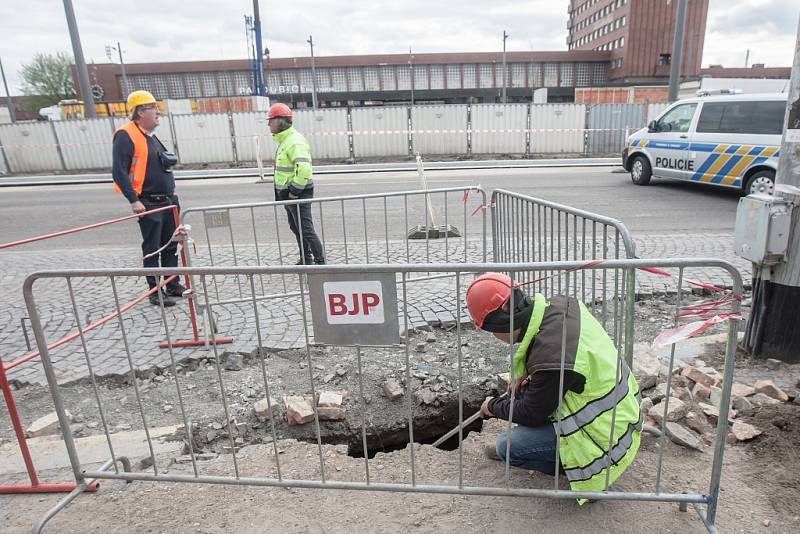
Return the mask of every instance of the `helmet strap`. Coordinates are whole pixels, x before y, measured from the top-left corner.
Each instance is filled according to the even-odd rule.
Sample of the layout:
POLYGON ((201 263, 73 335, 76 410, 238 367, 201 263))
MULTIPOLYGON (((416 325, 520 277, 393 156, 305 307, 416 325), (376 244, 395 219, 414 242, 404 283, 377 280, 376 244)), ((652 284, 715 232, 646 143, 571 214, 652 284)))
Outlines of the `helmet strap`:
POLYGON ((496 333, 509 332, 512 324, 511 319, 513 314, 513 320, 514 330, 523 329, 527 326, 527 320, 529 320, 533 305, 531 298, 518 288, 514 288, 514 296, 513 294, 514 308, 513 313, 503 308, 508 306, 510 299, 501 307, 487 315, 481 328, 486 331, 496 333))

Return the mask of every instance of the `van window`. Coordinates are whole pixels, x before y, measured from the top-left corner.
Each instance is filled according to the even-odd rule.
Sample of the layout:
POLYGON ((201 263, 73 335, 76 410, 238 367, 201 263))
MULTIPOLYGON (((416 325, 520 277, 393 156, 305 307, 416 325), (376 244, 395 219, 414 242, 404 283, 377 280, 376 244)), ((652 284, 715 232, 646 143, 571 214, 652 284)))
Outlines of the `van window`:
POLYGON ((720 133, 780 135, 782 131, 786 103, 782 101, 753 101, 749 102, 708 102, 703 104, 696 131, 700 133, 720 133))
POLYGON ((669 111, 658 120, 658 132, 688 132, 697 104, 691 103, 677 106, 669 111))

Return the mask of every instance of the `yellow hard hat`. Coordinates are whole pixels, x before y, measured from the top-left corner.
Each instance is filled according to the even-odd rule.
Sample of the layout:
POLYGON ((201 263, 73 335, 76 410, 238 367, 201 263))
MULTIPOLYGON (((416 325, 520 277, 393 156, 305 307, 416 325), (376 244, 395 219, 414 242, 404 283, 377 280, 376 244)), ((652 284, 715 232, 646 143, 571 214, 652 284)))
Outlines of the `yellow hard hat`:
POLYGON ((130 93, 127 98, 127 109, 128 113, 132 113, 137 106, 149 104, 155 104, 156 100, 152 94, 145 90, 138 90, 130 93))

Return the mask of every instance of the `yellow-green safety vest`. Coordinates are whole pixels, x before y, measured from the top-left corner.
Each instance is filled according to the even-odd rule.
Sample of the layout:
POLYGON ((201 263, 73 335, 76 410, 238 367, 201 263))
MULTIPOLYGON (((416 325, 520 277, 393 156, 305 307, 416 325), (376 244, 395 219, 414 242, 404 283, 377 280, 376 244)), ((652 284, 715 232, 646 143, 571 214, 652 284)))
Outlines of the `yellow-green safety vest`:
POLYGON ((278 145, 275 156, 274 179, 274 189, 282 190, 290 188, 300 190, 313 187, 311 154, 308 142, 303 135, 292 127, 273 135, 273 139, 278 145))
POLYGON ((586 379, 582 393, 567 390, 560 405, 550 417, 560 439, 559 452, 560 460, 572 489, 576 491, 603 491, 609 466, 608 484, 612 484, 632 462, 638 449, 643 421, 640 409, 638 385, 633 374, 605 330, 583 303, 574 298, 554 297, 548 303, 543 295, 534 295, 534 308, 526 331, 515 354, 511 372, 513 378, 532 374, 530 370, 561 370, 561 354, 544 356, 547 362, 537 362, 536 345, 528 352, 544 321, 550 330, 547 334, 548 339, 557 339, 560 347, 564 319, 569 315, 566 349, 565 367, 581 374, 586 379), (613 442, 609 443, 613 417, 613 442), (577 324, 577 328, 570 332, 569 324, 577 324), (574 306, 579 306, 576 314, 574 306), (616 405, 616 416, 613 409, 616 405))

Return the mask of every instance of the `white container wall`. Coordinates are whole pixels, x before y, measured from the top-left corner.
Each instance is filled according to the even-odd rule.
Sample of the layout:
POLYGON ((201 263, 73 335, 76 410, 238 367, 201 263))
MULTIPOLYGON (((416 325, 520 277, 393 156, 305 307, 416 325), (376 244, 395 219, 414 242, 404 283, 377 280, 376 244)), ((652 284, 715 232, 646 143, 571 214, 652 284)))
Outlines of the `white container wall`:
POLYGON ((583 145, 585 122, 585 105, 579 104, 532 104, 531 109, 531 154, 577 154, 583 152, 583 145))
POLYGON ((384 156, 404 156, 408 154, 408 107, 380 107, 356 108, 351 110, 354 150, 356 157, 384 156))
POLYGON ((262 162, 270 162, 274 161, 275 152, 277 146, 272 139, 272 135, 269 130, 266 113, 261 112, 240 112, 232 114, 237 147, 237 153, 240 161, 256 162, 256 142, 254 138, 258 137, 262 162))
POLYGON ((347 121, 347 109, 322 109, 320 110, 295 110, 293 114, 293 124, 307 139, 311 149, 312 159, 346 159, 350 158, 347 121))
POLYGON ((6 165, 5 161, 4 152, 3 154, 4 149, 0 146, 0 175, 4 175, 8 173, 9 171, 6 165))
POLYGON ((60 121, 52 123, 56 132, 56 136, 61 148, 67 170, 98 169, 110 168, 112 161, 112 137, 114 129, 112 121, 107 118, 60 121))
POLYGON ((422 155, 437 154, 467 154, 467 105, 439 105, 437 106, 412 106, 412 135, 414 152, 422 155))
POLYGON ((652 103, 647 105, 647 124, 658 117, 657 116, 670 105, 667 103, 652 103))
POLYGON ((526 137, 525 130, 527 121, 528 105, 524 104, 476 104, 471 107, 472 149, 473 154, 525 154, 526 137))
POLYGON ((56 141, 52 124, 48 122, 25 122, 27 123, 8 124, 0 125, 0 141, 4 148, 10 167, 9 171, 17 173, 64 170, 58 152, 56 141))
POLYGON ((234 159, 228 115, 221 113, 214 113, 210 114, 182 115, 173 115, 175 134, 178 141, 180 160, 182 164, 199 163, 233 163, 234 159))
POLYGON ((644 126, 645 121, 644 116, 645 108, 644 104, 595 104, 588 107, 588 146, 589 154, 593 156, 616 155, 621 152, 626 142, 626 136, 644 126))

